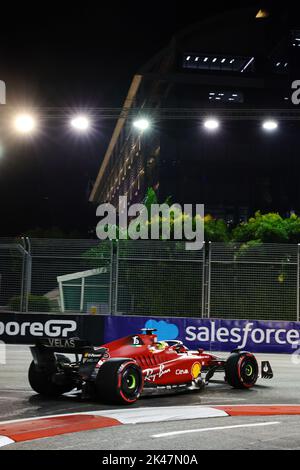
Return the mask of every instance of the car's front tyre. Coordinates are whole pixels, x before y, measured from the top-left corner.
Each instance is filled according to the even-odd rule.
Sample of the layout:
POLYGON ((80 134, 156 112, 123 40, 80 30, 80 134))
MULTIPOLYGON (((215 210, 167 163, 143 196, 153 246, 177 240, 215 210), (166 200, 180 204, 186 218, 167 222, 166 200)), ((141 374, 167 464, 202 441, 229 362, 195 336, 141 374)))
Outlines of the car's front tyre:
POLYGON ((252 353, 244 352, 235 352, 230 355, 225 364, 225 378, 228 384, 235 388, 240 389, 248 389, 254 386, 258 378, 259 369, 257 361, 255 357, 252 353))

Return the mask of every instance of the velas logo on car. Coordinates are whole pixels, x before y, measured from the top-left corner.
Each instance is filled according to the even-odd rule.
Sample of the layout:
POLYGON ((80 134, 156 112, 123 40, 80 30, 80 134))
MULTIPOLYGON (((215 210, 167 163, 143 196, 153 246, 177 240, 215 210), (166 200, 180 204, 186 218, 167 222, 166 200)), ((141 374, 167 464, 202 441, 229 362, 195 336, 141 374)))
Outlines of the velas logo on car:
POLYGON ((64 348, 74 348, 76 347, 75 340, 73 339, 69 339, 53 338, 49 338, 48 341, 48 345, 49 347, 64 348))
POLYGON ((37 322, 30 322, 26 321, 24 322, 10 321, 5 323, 2 321, 0 321, 0 336, 4 335, 11 336, 28 336, 39 337, 45 336, 52 337, 67 337, 69 333, 73 332, 77 330, 77 325, 76 321, 70 320, 49 320, 44 323, 36 321, 37 322))

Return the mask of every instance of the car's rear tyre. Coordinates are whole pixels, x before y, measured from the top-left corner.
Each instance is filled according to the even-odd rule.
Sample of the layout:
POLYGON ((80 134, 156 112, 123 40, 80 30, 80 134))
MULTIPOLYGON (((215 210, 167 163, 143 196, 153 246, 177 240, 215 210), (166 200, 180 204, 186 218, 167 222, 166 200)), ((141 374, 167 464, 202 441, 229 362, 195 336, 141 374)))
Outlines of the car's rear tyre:
MULTIPOLYGON (((53 382, 53 375, 55 372, 55 370, 45 370, 47 369, 37 367, 33 360, 29 366, 28 378, 29 382, 32 389, 39 394, 49 398, 55 398, 61 395, 70 391, 74 388, 74 384, 70 383, 63 385, 59 385, 53 382)), ((69 362, 69 359, 63 355, 59 355, 56 362, 69 362)))
POLYGON ((254 386, 256 382, 258 377, 259 369, 257 361, 254 355, 250 353, 246 352, 235 352, 230 355, 225 364, 225 378, 228 384, 235 388, 240 389, 248 389, 254 386))
POLYGON ((143 389, 143 376, 142 371, 136 362, 130 359, 116 359, 112 358, 103 363, 99 370, 96 380, 96 389, 97 397, 102 401, 106 403, 129 405, 137 401, 143 389))

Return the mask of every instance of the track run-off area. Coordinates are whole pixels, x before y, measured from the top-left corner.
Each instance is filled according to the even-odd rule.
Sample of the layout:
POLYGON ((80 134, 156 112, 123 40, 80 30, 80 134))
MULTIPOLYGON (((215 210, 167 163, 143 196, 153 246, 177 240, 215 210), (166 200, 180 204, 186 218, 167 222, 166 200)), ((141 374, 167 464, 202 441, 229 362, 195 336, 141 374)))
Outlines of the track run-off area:
POLYGON ((46 400, 31 390, 26 377, 31 358, 29 346, 7 345, 6 364, 0 366, 0 450, 29 449, 62 449, 140 450, 234 449, 300 449, 300 362, 287 355, 256 355, 258 360, 270 360, 275 377, 271 380, 260 380, 252 390, 236 390, 225 384, 214 382, 209 384, 204 390, 173 395, 156 396, 141 398, 135 405, 128 407, 114 407, 81 399, 80 395, 72 393, 55 400, 46 400))

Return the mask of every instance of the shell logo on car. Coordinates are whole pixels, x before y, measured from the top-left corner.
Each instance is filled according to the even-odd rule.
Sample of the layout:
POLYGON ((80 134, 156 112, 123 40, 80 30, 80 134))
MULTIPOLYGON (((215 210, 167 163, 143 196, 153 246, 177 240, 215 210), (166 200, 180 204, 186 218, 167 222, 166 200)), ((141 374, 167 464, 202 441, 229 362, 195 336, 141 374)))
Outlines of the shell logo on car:
POLYGON ((199 362, 195 362, 192 366, 191 370, 191 374, 194 379, 195 379, 200 375, 201 369, 201 364, 199 362))

